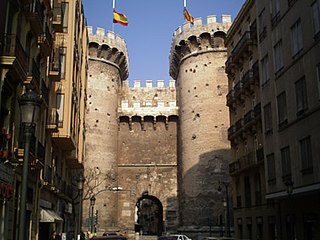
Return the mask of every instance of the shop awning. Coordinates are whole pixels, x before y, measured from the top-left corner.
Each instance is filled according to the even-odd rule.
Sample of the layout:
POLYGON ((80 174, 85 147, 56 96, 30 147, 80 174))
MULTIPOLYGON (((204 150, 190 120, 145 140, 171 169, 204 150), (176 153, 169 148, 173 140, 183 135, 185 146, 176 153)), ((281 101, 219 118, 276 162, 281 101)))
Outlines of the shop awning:
POLYGON ((40 222, 47 222, 51 223, 56 222, 62 222, 64 221, 58 214, 51 210, 41 208, 40 213, 40 222))

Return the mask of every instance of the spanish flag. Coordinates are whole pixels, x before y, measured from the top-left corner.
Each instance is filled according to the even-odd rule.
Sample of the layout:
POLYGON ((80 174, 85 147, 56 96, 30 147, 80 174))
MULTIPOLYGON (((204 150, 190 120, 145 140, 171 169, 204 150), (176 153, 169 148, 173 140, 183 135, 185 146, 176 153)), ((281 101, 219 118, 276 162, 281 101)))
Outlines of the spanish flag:
POLYGON ((194 19, 191 14, 190 14, 186 8, 185 6, 183 13, 184 11, 184 16, 185 20, 192 23, 193 25, 194 23, 194 19))
POLYGON ((113 21, 114 23, 118 23, 124 26, 127 26, 128 24, 128 20, 126 16, 124 14, 116 12, 117 11, 113 10, 113 21))

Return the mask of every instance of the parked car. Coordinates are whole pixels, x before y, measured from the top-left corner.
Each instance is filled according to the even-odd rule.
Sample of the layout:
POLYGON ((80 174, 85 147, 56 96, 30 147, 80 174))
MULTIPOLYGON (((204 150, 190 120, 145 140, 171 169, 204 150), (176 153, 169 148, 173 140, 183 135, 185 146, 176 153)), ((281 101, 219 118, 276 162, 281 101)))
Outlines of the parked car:
POLYGON ((90 239, 93 240, 127 240, 127 238, 121 235, 113 234, 106 234, 108 235, 99 236, 95 236, 92 238, 90 239))
POLYGON ((168 235, 160 236, 159 235, 158 240, 191 240, 188 236, 184 235, 174 234, 172 235, 168 235))

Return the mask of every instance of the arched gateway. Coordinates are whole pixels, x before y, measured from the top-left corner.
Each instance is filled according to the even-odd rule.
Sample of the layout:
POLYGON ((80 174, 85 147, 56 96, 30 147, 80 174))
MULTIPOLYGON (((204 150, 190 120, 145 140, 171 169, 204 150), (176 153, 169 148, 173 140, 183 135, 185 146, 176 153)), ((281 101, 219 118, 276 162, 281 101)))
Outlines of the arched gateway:
POLYGON ((137 201, 136 205, 137 215, 136 213, 137 219, 135 229, 138 232, 142 235, 161 235, 163 231, 163 208, 162 204, 159 199, 155 197, 150 195, 149 196, 147 191, 137 201))

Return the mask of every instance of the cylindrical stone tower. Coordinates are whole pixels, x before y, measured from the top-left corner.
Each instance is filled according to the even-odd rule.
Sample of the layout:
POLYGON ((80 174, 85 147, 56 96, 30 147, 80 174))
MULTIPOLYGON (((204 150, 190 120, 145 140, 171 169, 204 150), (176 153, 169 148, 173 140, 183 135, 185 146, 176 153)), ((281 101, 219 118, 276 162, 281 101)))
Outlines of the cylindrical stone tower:
POLYGON ((225 193, 219 194, 219 185, 228 181, 229 143, 227 137, 227 129, 229 124, 228 109, 226 105, 226 96, 228 88, 228 81, 224 69, 227 53, 224 44, 226 33, 231 24, 231 17, 224 15, 221 23, 216 23, 216 16, 209 16, 206 24, 202 24, 201 18, 196 19, 193 26, 187 23, 177 29, 174 34, 170 56, 170 75, 176 80, 177 102, 179 109, 178 149, 179 183, 179 202, 180 230, 194 236, 193 232, 202 231, 207 232, 216 231, 225 223, 225 211, 223 204, 225 193))
POLYGON ((86 139, 84 169, 85 169, 85 177, 83 213, 83 229, 87 229, 91 231, 95 222, 92 218, 97 220, 96 225, 97 235, 110 231, 117 231, 117 220, 118 208, 117 193, 112 190, 118 188, 117 177, 117 158, 118 152, 117 141, 118 133, 117 110, 119 103, 119 94, 122 83, 128 76, 128 59, 125 41, 121 38, 112 32, 105 33, 104 29, 96 28, 96 34, 92 34, 92 27, 88 27, 89 41, 89 57, 87 99, 86 126, 86 139), (90 204, 90 197, 95 196, 95 205, 90 204))

